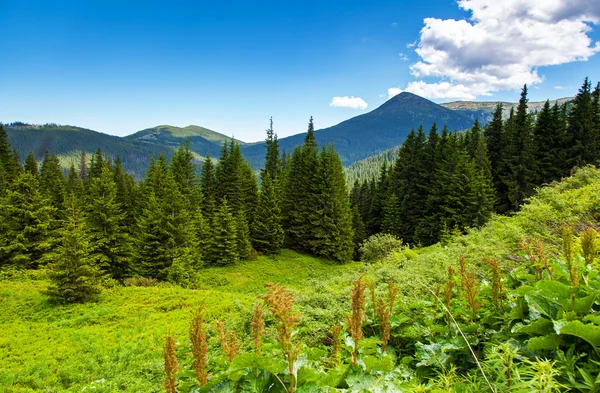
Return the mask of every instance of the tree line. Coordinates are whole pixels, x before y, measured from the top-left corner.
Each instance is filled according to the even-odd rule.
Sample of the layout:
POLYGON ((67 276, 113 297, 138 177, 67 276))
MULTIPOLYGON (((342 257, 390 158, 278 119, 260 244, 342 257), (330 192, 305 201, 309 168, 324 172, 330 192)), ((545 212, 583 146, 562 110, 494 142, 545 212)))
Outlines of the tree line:
POLYGON ((85 300, 97 293, 103 278, 119 280, 134 276, 150 277, 185 284, 193 282, 195 271, 206 266, 222 266, 235 263, 241 259, 254 259, 258 253, 275 255, 283 246, 342 262, 351 259, 353 249, 350 204, 341 161, 332 147, 317 148, 311 117, 305 143, 288 155, 280 153, 277 136, 272 126, 267 130, 265 167, 257 175, 243 157, 238 143, 232 140, 224 143, 217 161, 207 155, 200 170, 188 143, 180 146, 169 163, 164 154, 152 158, 145 177, 138 183, 124 170, 120 156, 114 161, 99 150, 89 159, 83 150, 78 167, 73 163, 67 174, 63 173, 57 155, 47 152, 40 164, 31 152, 23 163, 8 142, 6 132, 0 124, 0 267, 46 268, 54 283, 48 292, 67 301, 85 300))
POLYGON ((411 132, 400 148, 394 162, 381 164, 378 176, 362 182, 355 180, 351 192, 351 197, 356 245, 372 234, 383 232, 392 234, 411 244, 428 245, 444 240, 455 233, 461 233, 470 227, 481 227, 493 213, 508 214, 516 211, 526 198, 532 195, 535 188, 569 175, 574 167, 597 163, 600 159, 600 83, 593 89, 587 77, 572 102, 551 106, 548 100, 539 113, 529 113, 527 109, 527 85, 523 88, 516 111, 511 108, 508 119, 503 120, 503 106, 498 105, 491 121, 484 128, 476 121, 472 128, 463 132, 451 133, 444 127, 440 134, 435 123, 427 135, 422 128, 411 132))

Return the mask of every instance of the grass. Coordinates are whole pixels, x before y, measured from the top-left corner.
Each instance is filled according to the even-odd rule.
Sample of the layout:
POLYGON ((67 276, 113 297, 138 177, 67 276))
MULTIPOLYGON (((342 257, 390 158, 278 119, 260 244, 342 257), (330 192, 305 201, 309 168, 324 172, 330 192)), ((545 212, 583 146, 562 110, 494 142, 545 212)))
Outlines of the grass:
MULTIPOLYGON (((366 280, 385 282, 392 277, 399 285, 399 304, 405 305, 427 298, 421 282, 432 284, 443 281, 447 264, 457 264, 462 253, 476 267, 484 256, 496 256, 510 261, 522 237, 537 235, 558 249, 562 224, 570 224, 577 228, 597 222, 600 216, 600 171, 593 168, 584 168, 573 177, 543 190, 514 217, 495 217, 483 228, 455 238, 446 246, 439 245, 398 253, 383 262, 374 264, 352 263, 341 265, 285 250, 275 258, 265 257, 223 268, 208 268, 200 271, 199 289, 192 290, 164 284, 153 287, 115 287, 104 291, 98 302, 81 305, 59 305, 50 303, 41 292, 49 285, 42 272, 21 272, 14 277, 0 273, 0 392, 78 392, 83 391, 106 392, 157 392, 162 390, 163 374, 162 346, 166 332, 170 330, 178 342, 178 359, 184 359, 189 349, 187 334, 192 313, 203 303, 209 325, 209 348, 217 347, 212 320, 222 319, 241 336, 248 350, 252 308, 259 294, 264 293, 264 282, 280 282, 294 291, 301 316, 298 333, 308 343, 319 343, 333 324, 343 320, 350 310, 349 300, 352 280, 364 273, 366 280)), ((487 269, 480 267, 478 275, 487 275, 487 269)))

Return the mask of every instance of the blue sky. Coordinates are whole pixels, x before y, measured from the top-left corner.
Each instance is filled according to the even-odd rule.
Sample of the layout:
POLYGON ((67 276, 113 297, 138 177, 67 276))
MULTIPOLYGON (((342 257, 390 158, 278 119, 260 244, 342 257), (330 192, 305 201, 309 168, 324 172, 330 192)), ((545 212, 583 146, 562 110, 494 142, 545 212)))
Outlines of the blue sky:
POLYGON ((494 0, 376 1, 269 1, 175 2, 153 1, 0 1, 0 87, 0 121, 49 122, 76 125, 115 135, 126 135, 158 124, 184 125, 198 124, 247 141, 263 140, 269 117, 273 116, 279 137, 305 131, 309 116, 314 116, 316 128, 323 128, 376 108, 392 94, 405 90, 426 96, 437 102, 465 99, 517 101, 521 84, 530 83, 530 100, 541 100, 574 95, 586 75, 594 81, 600 80, 600 25, 600 8, 594 0, 573 0, 567 9, 560 0, 509 0, 490 7, 494 0))

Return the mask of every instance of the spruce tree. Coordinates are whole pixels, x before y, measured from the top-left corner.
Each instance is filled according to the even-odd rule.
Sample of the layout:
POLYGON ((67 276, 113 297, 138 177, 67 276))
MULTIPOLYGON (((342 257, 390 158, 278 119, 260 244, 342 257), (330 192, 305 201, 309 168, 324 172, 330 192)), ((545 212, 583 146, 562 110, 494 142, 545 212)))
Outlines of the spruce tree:
POLYGON ((214 168, 210 154, 207 153, 201 169, 201 182, 202 204, 202 214, 206 217, 211 217, 215 209, 215 185, 216 181, 214 168))
POLYGON ((264 181, 264 177, 267 175, 271 176, 273 180, 277 181, 280 179, 282 170, 282 164, 279 152, 279 144, 277 136, 273 129, 273 121, 271 117, 269 129, 266 130, 267 134, 267 137, 265 141, 266 152, 264 169, 261 172, 261 181, 264 181))
POLYGON ((120 212, 123 216, 123 222, 124 230, 131 235, 134 231, 136 214, 136 208, 137 190, 134 178, 125 171, 119 154, 115 162, 114 177, 114 182, 116 186, 116 202, 120 207, 120 212))
POLYGON ((223 266, 236 263, 239 259, 237 235, 237 230, 235 221, 226 199, 223 199, 218 210, 214 213, 212 221, 212 232, 209 256, 208 260, 211 265, 218 266, 223 266))
POLYGON ((51 154, 46 151, 41 167, 40 174, 40 192, 49 199, 52 206, 56 210, 55 219, 62 219, 62 213, 66 198, 66 183, 60 164, 58 157, 53 153, 51 154))
POLYGON ((525 85, 522 91, 520 99, 515 116, 509 123, 510 127, 507 128, 507 133, 508 142, 506 148, 506 152, 503 164, 505 168, 502 179, 507 188, 507 194, 511 210, 517 210, 524 200, 533 194, 535 184, 536 166, 534 151, 531 116, 527 113, 527 86, 525 85))
POLYGON ((310 217, 315 213, 315 207, 313 199, 316 176, 319 166, 317 144, 315 138, 313 121, 312 116, 309 121, 308 129, 303 146, 295 148, 289 163, 285 184, 283 218, 287 242, 289 247, 299 251, 312 252, 313 231, 311 227, 310 217))
POLYGON ((564 153, 562 148, 564 139, 560 125, 560 113, 556 104, 553 110, 551 109, 549 101, 546 101, 542 109, 537 116, 534 132, 535 156, 538 171, 537 176, 538 184, 548 183, 560 179, 564 169, 564 153))
POLYGON ((24 169, 25 171, 30 173, 31 174, 36 178, 38 178, 39 174, 39 170, 37 161, 33 152, 29 152, 29 153, 25 161, 24 169))
POLYGON ((74 164, 72 163, 67 177, 66 186, 66 191, 67 195, 71 194, 71 193, 75 194, 78 199, 83 197, 84 191, 84 186, 83 182, 78 174, 74 164))
POLYGON ((243 210, 242 210, 234 217, 235 223, 236 236, 237 246, 237 252, 240 259, 248 260, 252 258, 255 253, 252 247, 250 236, 250 231, 247 219, 243 210))
POLYGON ((566 143, 567 171, 576 166, 594 163, 600 158, 599 150, 600 137, 595 120, 596 110, 594 106, 590 82, 587 77, 571 104, 571 108, 568 115, 568 126, 566 132, 566 143))
POLYGON ((96 152, 92 157, 91 163, 89 169, 89 175, 88 173, 89 180, 100 177, 102 173, 102 169, 107 163, 103 154, 99 147, 96 152))
POLYGON ((54 210, 49 203, 39 192, 37 179, 30 172, 24 172, 16 180, 13 187, 4 198, 0 199, 0 226, 2 230, 0 234, 0 259, 4 264, 8 264, 22 268, 36 268, 45 262, 53 245, 53 237, 51 221, 53 216, 54 210))
POLYGON ((117 187, 114 181, 112 172, 105 166, 102 170, 100 177, 90 179, 89 202, 87 203, 85 216, 90 237, 90 257, 96 266, 100 267, 105 273, 114 278, 120 280, 127 276, 130 271, 129 263, 130 257, 130 238, 123 225, 124 215, 117 200, 117 187))
POLYGON ((254 220, 251 227, 252 239, 252 244, 255 249, 266 254, 275 254, 281 249, 284 239, 284 233, 281 221, 281 212, 279 200, 277 193, 277 187, 271 173, 266 172, 263 178, 254 220))
POLYGON ((18 169, 15 164, 13 151, 8 141, 8 135, 2 124, 0 122, 0 177, 1 187, 7 189, 11 183, 15 180, 18 174, 18 169))
POLYGON ((71 194, 66 201, 67 215, 67 221, 60 232, 61 243, 57 250, 54 258, 56 262, 49 266, 48 273, 51 283, 46 293, 52 297, 67 303, 75 303, 84 302, 95 299, 101 291, 100 279, 102 274, 100 269, 91 259, 89 253, 89 240, 84 221, 75 196, 71 194))
POLYGON ((348 261, 352 258, 354 249, 353 240, 352 216, 343 167, 338 155, 333 148, 323 147, 318 159, 318 170, 312 187, 313 192, 310 196, 312 210, 309 216, 310 243, 311 251, 316 255, 342 262, 348 261))
POLYGON ((366 230, 365 226, 358 208, 359 207, 355 206, 351 208, 352 216, 352 223, 353 235, 353 260, 359 261, 360 257, 360 248, 367 237, 366 230))
POLYGON ((180 146, 174 155, 171 164, 171 169, 175 181, 181 194, 187 198, 190 206, 196 206, 199 202, 199 192, 196 174, 197 169, 194 163, 194 157, 190 147, 189 137, 182 146, 180 146))
POLYGON ((494 210, 496 196, 496 192, 494 188, 491 165, 487 153, 487 144, 483 138, 479 138, 477 148, 473 160, 475 173, 473 175, 471 190, 474 194, 474 198, 471 211, 471 221, 468 225, 480 228, 489 220, 494 210))
POLYGON ((380 169, 379 177, 374 188, 371 200, 369 205, 368 218, 366 222, 367 226, 367 231, 369 234, 373 234, 381 232, 386 207, 390 198, 391 191, 390 176, 390 172, 387 161, 384 160, 380 169))

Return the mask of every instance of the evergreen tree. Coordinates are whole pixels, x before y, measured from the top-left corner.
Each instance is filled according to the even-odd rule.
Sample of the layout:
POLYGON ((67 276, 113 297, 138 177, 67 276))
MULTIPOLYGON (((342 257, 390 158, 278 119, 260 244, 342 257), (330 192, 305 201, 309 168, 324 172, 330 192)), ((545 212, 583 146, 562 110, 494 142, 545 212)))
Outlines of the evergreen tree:
POLYGON ((67 178, 66 187, 66 193, 69 194, 73 193, 79 199, 83 197, 84 189, 83 182, 80 177, 76 170, 75 166, 72 162, 67 178))
POLYGON ((89 255, 89 240, 78 204, 73 193, 68 199, 68 221, 61 230, 61 246, 56 250, 55 263, 49 266, 48 275, 51 281, 51 285, 45 293, 64 302, 71 303, 85 302, 90 300, 94 300, 101 291, 100 281, 101 277, 101 269, 95 265, 89 255))
POLYGON ((599 131, 595 126, 595 120, 596 111, 594 107, 590 81, 586 78, 582 86, 572 102, 570 111, 568 115, 568 126, 566 132, 566 143, 567 171, 576 166, 594 163, 600 158, 599 150, 600 138, 599 131))
POLYGON ((58 157, 53 153, 46 152, 41 166, 40 175, 40 190, 43 195, 49 199, 51 205, 55 210, 54 218, 60 221, 63 217, 62 213, 66 198, 66 183, 60 164, 58 157))
POLYGON ((530 115, 527 112, 527 86, 525 85, 522 91, 521 96, 514 119, 508 121, 507 134, 508 142, 504 162, 505 170, 503 174, 502 179, 507 188, 507 194, 511 209, 516 211, 525 199, 533 194, 535 182, 536 167, 532 134, 532 124, 530 115))
POLYGON ((234 217, 235 224, 237 247, 237 252, 240 259, 246 260, 251 259, 254 253, 251 243, 250 235, 250 231, 247 219, 243 210, 242 210, 234 217))
POLYGON ((271 117, 269 129, 266 130, 267 136, 265 143, 266 149, 265 166, 263 170, 261 170, 261 181, 264 181, 264 177, 268 174, 271 175, 272 179, 276 181, 280 180, 282 169, 282 164, 279 152, 279 143, 277 138, 277 134, 273 131, 273 121, 271 117))
POLYGON ((196 174, 197 169, 194 163, 194 157, 190 147, 190 142, 188 137, 184 145, 180 146, 174 155, 171 164, 171 169, 175 181, 181 194, 187 198, 190 206, 196 206, 199 202, 199 192, 196 174))
POLYGON ((286 240, 289 247, 299 251, 309 252, 313 250, 312 241, 313 232, 311 225, 310 217, 315 213, 316 208, 313 201, 314 187, 319 166, 317 144, 315 138, 313 121, 312 116, 309 121, 308 129, 303 146, 295 148, 290 161, 285 186, 284 199, 283 220, 286 233, 286 240))
POLYGON ((367 227, 367 231, 369 234, 373 234, 381 232, 385 212, 384 211, 390 198, 391 189, 390 178, 390 170, 387 161, 383 161, 380 171, 379 177, 375 187, 374 187, 368 212, 367 227))
POLYGON ((136 186, 134 178, 125 171, 120 156, 118 155, 115 163, 114 176, 114 182, 116 186, 116 202, 120 207, 120 212, 123 216, 123 230, 131 235, 134 231, 136 215, 136 186))
POLYGON ((86 220, 90 238, 90 257, 95 265, 101 268, 107 274, 116 279, 122 279, 127 276, 130 270, 129 264, 130 254, 130 238, 123 225, 124 215, 121 211, 121 207, 117 201, 117 187, 114 181, 112 172, 105 165, 99 178, 91 178, 89 193, 89 201, 86 207, 86 220))
POLYGON ((8 141, 8 135, 2 124, 0 122, 0 184, 1 188, 7 188, 16 178, 18 174, 18 169, 15 164, 14 158, 14 154, 8 141))
POLYGON ((90 180, 95 178, 99 178, 102 173, 102 169, 107 163, 103 154, 99 147, 96 152, 92 157, 90 165, 89 172, 88 176, 90 180))
POLYGON ((38 178, 39 174, 39 170, 37 161, 33 152, 30 152, 26 158, 24 169, 27 172, 31 174, 36 178, 38 178))
POLYGON ((201 209, 197 208, 193 216, 193 226, 194 236, 196 244, 195 245, 196 252, 199 256, 201 261, 205 262, 210 260, 211 235, 211 228, 208 220, 204 216, 201 209))
POLYGON ((310 245, 312 252, 316 255, 342 262, 346 262, 352 258, 354 248, 353 243, 352 216, 343 167, 337 154, 333 148, 323 147, 322 151, 319 156, 317 175, 313 184, 313 192, 310 196, 312 210, 309 216, 310 245))
POLYGON ((387 199, 384 204, 382 212, 382 220, 381 233, 396 234, 401 232, 401 217, 400 204, 396 193, 390 193, 387 199))
POLYGON ((276 189, 276 185, 271 173, 265 172, 263 178, 254 220, 251 227, 252 239, 252 244, 255 249, 266 254, 274 254, 280 251, 283 244, 284 237, 284 233, 281 222, 281 211, 276 189))
POLYGON ((473 176, 471 189, 474 194, 474 202, 472 206, 470 226, 480 227, 489 220, 494 210, 496 192, 494 187, 491 166, 487 154, 487 144, 483 138, 479 138, 477 148, 473 159, 475 172, 473 176))
POLYGON ((24 172, 16 180, 13 187, 4 198, 0 199, 0 226, 2 230, 0 235, 0 265, 8 264, 24 268, 35 268, 42 264, 47 257, 47 252, 51 250, 52 246, 51 220, 54 212, 50 205, 39 192, 37 179, 30 172, 24 172))
POLYGON ((542 109, 537 116, 534 132, 535 156, 538 172, 537 174, 538 184, 548 183, 555 180, 559 180, 564 170, 564 164, 563 145, 564 137, 559 122, 560 113, 556 104, 553 110, 551 109, 549 101, 546 101, 542 109))
POLYGON ((215 185, 216 181, 215 176, 215 172, 214 168, 210 154, 207 153, 202 167, 201 174, 202 209, 202 214, 206 217, 211 217, 215 209, 215 185))
POLYGON ((215 266, 221 266, 233 264, 239 260, 237 234, 236 224, 226 199, 222 199, 219 210, 214 213, 212 227, 212 232, 209 257, 208 259, 211 264, 215 266))
POLYGON ((89 172, 88 168, 87 157, 85 150, 86 149, 81 149, 80 160, 79 173, 81 180, 85 183, 87 183, 88 176, 89 172))

